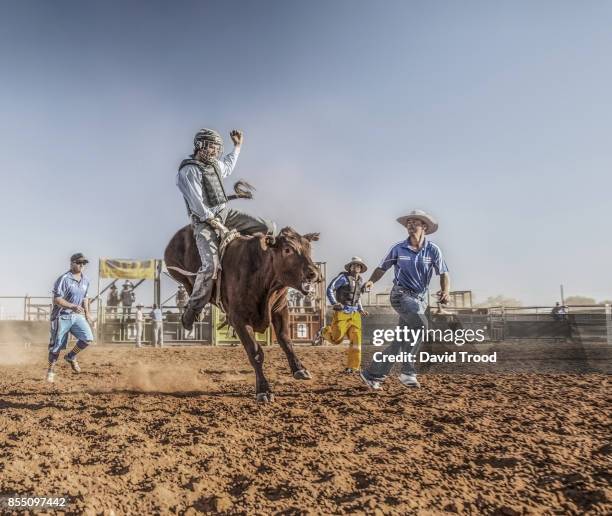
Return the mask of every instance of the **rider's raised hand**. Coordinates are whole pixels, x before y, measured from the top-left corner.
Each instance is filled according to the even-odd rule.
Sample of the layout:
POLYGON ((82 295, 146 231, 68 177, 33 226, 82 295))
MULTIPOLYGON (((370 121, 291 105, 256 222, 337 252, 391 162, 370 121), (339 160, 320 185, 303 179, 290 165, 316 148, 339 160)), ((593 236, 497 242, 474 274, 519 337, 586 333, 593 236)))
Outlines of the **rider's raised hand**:
POLYGON ((243 131, 234 129, 230 132, 230 136, 235 146, 239 146, 243 144, 244 138, 243 131))

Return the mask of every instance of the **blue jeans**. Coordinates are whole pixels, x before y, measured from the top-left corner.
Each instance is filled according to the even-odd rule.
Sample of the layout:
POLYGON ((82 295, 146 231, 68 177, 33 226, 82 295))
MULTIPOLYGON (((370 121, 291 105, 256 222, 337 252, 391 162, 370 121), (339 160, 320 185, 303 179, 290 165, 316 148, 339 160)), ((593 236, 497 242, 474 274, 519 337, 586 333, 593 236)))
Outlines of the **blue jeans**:
MULTIPOLYGON (((412 293, 402 287, 394 286, 390 295, 391 305, 399 315, 398 327, 417 330, 422 328, 424 333, 428 328, 428 323, 425 313, 426 305, 423 298, 417 297, 412 293)), ((422 338, 418 338, 415 342, 396 341, 386 347, 377 361, 372 360, 364 375, 373 380, 383 381, 396 363, 384 359, 391 355, 399 355, 405 352, 410 353, 414 361, 418 357, 418 353, 422 343, 422 338)), ((402 362, 401 373, 408 374, 417 374, 413 362, 402 362)))
POLYGON ((83 349, 87 346, 87 343, 94 340, 92 331, 84 315, 72 313, 59 316, 51 322, 51 332, 49 346, 49 353, 57 356, 62 349, 65 349, 68 341, 69 334, 71 334, 78 340, 77 344, 84 344, 83 349))

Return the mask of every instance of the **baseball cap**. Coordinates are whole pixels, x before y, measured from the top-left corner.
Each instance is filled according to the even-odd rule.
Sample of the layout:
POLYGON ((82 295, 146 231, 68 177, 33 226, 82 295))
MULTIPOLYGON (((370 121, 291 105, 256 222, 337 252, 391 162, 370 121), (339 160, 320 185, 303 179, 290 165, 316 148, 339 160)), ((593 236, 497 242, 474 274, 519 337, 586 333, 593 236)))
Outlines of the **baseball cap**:
POLYGON ((74 253, 70 258, 70 262, 82 261, 88 263, 89 263, 89 260, 85 257, 83 253, 74 253))

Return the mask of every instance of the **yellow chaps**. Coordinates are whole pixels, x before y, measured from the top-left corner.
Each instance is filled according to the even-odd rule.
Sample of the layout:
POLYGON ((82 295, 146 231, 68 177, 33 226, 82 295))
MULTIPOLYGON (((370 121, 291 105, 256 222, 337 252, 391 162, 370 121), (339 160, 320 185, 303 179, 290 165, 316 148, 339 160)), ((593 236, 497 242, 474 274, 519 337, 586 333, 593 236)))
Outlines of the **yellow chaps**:
POLYGON ((355 312, 347 314, 341 311, 334 311, 332 321, 330 325, 325 327, 322 332, 322 337, 326 340, 335 344, 341 344, 345 336, 349 339, 350 343, 347 353, 347 368, 359 369, 361 361, 361 349, 362 335, 361 316, 359 312, 355 312))

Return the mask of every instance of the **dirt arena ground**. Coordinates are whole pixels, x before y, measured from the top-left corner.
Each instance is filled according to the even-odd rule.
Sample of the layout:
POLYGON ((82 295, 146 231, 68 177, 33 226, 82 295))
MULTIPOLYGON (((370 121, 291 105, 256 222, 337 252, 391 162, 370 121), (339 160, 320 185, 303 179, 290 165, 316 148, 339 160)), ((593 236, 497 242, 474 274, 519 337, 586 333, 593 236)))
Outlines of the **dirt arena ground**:
POLYGON ((0 493, 73 496, 70 513, 141 514, 214 512, 232 514, 428 514, 446 512, 481 514, 610 514, 612 506, 610 483, 610 433, 609 376, 598 374, 423 375, 421 390, 408 390, 392 379, 381 394, 364 391, 356 377, 341 375, 343 348, 299 348, 298 353, 315 378, 309 382, 292 380, 280 349, 267 350, 267 372, 275 387, 276 403, 261 406, 254 401, 254 377, 242 348, 186 347, 136 350, 125 347, 96 346, 81 354, 82 375, 74 375, 63 362, 55 385, 43 383, 45 348, 34 346, 30 351, 16 350, 0 369, 0 493))

